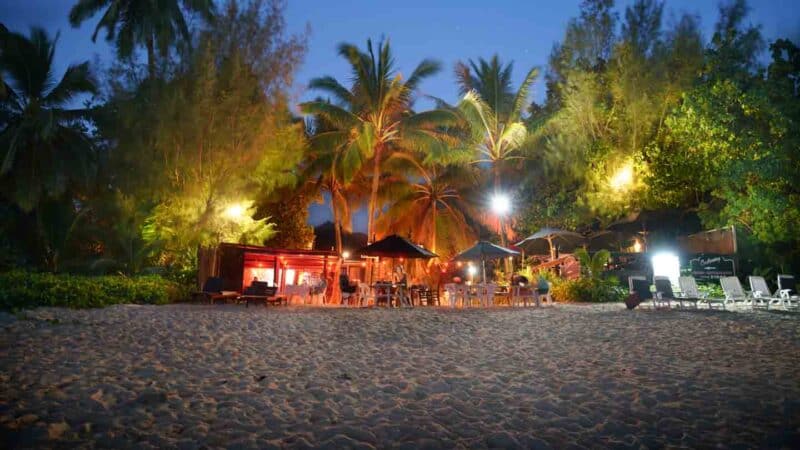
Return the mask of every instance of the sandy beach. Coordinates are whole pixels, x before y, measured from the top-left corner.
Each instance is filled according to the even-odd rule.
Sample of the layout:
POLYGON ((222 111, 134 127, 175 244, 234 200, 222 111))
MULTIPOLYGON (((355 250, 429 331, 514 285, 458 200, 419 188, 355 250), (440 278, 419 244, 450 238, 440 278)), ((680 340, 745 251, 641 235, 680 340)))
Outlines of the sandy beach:
POLYGON ((0 325, 0 428, 6 447, 271 448, 468 448, 695 447, 792 447, 800 443, 800 314, 654 311, 626 311, 621 305, 574 305, 532 309, 315 309, 173 305, 169 306, 118 306, 95 310, 38 309, 15 319, 6 315, 0 325))

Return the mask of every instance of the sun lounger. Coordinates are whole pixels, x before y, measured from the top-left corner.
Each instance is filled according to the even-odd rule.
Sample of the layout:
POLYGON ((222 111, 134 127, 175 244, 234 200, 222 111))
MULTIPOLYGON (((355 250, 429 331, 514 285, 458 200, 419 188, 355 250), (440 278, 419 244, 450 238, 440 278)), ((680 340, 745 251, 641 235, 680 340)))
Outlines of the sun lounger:
POLYGON ((202 291, 193 293, 192 296, 193 301, 206 301, 210 303, 215 303, 219 301, 225 302, 238 299, 240 294, 234 291, 223 291, 223 280, 219 277, 208 277, 203 286, 202 291))
POLYGON ((719 280, 729 306, 740 307, 761 308, 768 309, 770 305, 770 299, 762 298, 757 298, 747 294, 743 288, 738 277, 732 276, 734 277, 723 277, 719 280))
POLYGON ((705 304, 710 310, 718 307, 722 309, 726 309, 726 303, 725 299, 709 298, 708 299, 707 294, 700 292, 694 276, 683 276, 679 278, 679 285, 681 292, 681 298, 688 299, 695 299, 700 304, 705 304))
POLYGON ((647 300, 651 301, 653 308, 660 308, 660 303, 653 294, 650 288, 650 284, 645 276, 631 276, 628 278, 630 293, 635 294, 639 297, 639 300, 643 303, 647 300))
POLYGON ((668 277, 659 276, 655 276, 654 281, 656 292, 656 297, 659 302, 666 304, 667 307, 677 306, 684 309, 685 304, 691 304, 696 310, 697 306, 697 298, 685 298, 676 296, 672 288, 671 282, 668 277))
POLYGON ((778 291, 778 295, 784 300, 786 305, 790 307, 796 307, 800 306, 800 296, 798 296, 795 277, 787 274, 779 274, 777 278, 778 291))
POLYGON ((776 292, 775 294, 771 293, 765 279, 760 276, 749 276, 749 282, 751 289, 752 296, 759 299, 762 299, 768 303, 768 307, 773 306, 779 306, 784 309, 788 309, 794 306, 790 298, 785 299, 780 297, 780 294, 776 292))

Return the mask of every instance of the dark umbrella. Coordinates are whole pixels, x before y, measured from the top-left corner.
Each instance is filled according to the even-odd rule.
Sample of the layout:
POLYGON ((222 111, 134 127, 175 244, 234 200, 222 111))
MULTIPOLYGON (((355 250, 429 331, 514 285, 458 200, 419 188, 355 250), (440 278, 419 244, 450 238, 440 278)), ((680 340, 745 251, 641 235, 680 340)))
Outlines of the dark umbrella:
POLYGON ((437 257, 437 255, 415 244, 404 238, 397 235, 392 235, 364 247, 359 252, 361 255, 370 256, 395 258, 426 259, 437 257))
POLYGON ((604 230, 602 231, 593 232, 585 236, 584 240, 588 251, 592 251, 592 252, 605 249, 612 251, 618 251, 623 247, 627 247, 630 242, 633 238, 633 233, 620 232, 614 231, 604 230))
POLYGON ((385 238, 375 242, 360 249, 358 253, 363 256, 383 257, 388 258, 429 259, 437 257, 437 255, 410 241, 397 235, 390 235, 385 238))
POLYGON ((479 241, 472 247, 460 253, 453 258, 454 260, 463 261, 470 261, 479 260, 482 262, 483 274, 483 279, 486 283, 486 276, 485 261, 488 259, 497 259, 512 256, 519 255, 519 252, 484 241, 479 241))
POLYGON ((530 253, 541 254, 545 251, 549 251, 551 259, 555 259, 555 246, 557 243, 562 250, 569 252, 582 245, 583 241, 583 236, 578 233, 570 231, 552 228, 543 228, 514 245, 520 247, 530 253))

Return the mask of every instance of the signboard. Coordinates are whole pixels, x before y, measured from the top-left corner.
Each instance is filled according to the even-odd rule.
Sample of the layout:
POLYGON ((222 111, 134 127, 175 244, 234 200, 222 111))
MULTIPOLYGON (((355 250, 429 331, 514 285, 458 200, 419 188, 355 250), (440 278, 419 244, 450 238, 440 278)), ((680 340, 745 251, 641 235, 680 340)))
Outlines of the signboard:
POLYGON ((689 260, 689 264, 692 276, 698 279, 718 279, 727 276, 735 276, 735 262, 732 257, 723 255, 705 254, 700 254, 693 257, 689 260))

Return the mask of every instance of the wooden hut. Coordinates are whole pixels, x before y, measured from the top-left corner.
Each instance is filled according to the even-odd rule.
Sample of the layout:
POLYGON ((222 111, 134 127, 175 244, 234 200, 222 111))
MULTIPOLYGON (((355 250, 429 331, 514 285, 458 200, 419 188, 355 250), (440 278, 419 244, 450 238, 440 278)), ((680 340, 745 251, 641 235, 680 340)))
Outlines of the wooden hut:
POLYGON ((328 287, 327 303, 338 303, 339 297, 338 275, 342 262, 340 257, 335 252, 316 250, 282 249, 227 243, 222 243, 214 251, 200 257, 200 268, 208 267, 207 274, 201 274, 201 279, 210 276, 222 277, 224 290, 241 292, 255 280, 268 282, 272 286, 278 287, 278 292, 283 292, 287 286, 296 286, 306 284, 313 284, 317 280, 325 279, 328 287))

